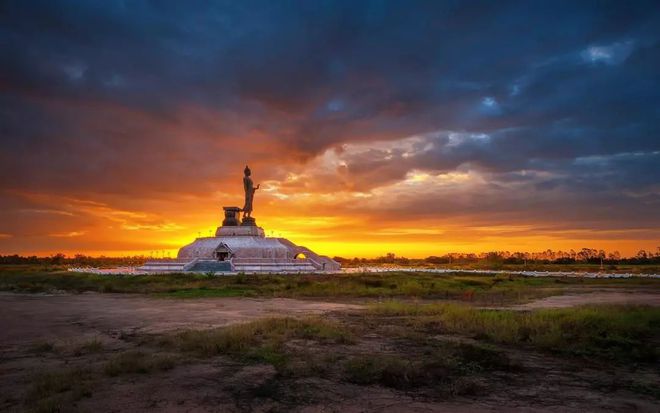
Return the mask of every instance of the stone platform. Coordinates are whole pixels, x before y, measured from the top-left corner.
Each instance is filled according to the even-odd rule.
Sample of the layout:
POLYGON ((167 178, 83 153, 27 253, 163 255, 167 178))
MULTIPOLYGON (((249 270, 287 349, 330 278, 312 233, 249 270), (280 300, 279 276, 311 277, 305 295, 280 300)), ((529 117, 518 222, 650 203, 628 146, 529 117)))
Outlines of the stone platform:
POLYGON ((299 246, 284 238, 270 238, 265 236, 265 231, 257 225, 256 219, 252 217, 254 196, 261 184, 255 186, 252 180, 250 168, 246 165, 244 170, 243 185, 245 193, 245 202, 243 208, 235 206, 223 206, 224 218, 214 237, 200 237, 180 249, 176 260, 149 261, 136 270, 150 272, 201 272, 226 273, 230 272, 255 273, 308 273, 340 270, 340 264, 326 256, 319 255, 305 247, 299 246))
POLYGON ((239 224, 237 213, 241 210, 236 207, 224 207, 225 215, 222 226, 218 227, 214 237, 200 237, 179 250, 176 260, 148 262, 138 270, 153 272, 207 272, 222 273, 230 272, 247 273, 310 273, 322 271, 339 271, 340 264, 326 256, 319 255, 305 247, 297 245, 287 239, 266 237, 263 228, 256 226, 255 218, 247 217, 239 224))

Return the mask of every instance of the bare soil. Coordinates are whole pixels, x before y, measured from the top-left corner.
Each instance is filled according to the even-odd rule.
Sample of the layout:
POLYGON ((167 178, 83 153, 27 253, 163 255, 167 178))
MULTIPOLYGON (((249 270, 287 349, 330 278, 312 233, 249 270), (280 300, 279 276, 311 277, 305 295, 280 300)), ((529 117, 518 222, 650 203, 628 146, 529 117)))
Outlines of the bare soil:
MULTIPOLYGON (((281 377, 271 365, 246 365, 224 357, 181 360, 170 370, 110 377, 99 372, 90 382, 90 392, 71 404, 79 411, 136 412, 160 411, 169 412, 356 412, 499 412, 504 411, 549 412, 624 411, 660 412, 660 400, 629 389, 640 383, 658 384, 659 372, 648 366, 618 366, 556 357, 523 349, 498 348, 521 366, 520 370, 476 376, 474 386, 488 390, 449 396, 425 392, 405 391, 375 385, 363 386, 330 377, 281 377)), ((151 347, 146 339, 184 329, 206 329, 278 315, 298 316, 320 314, 345 320, 360 320, 361 303, 336 303, 312 300, 225 298, 180 300, 131 295, 86 293, 78 295, 38 295, 0 294, 0 411, 52 411, 51 406, 33 406, 28 398, 36 376, 43 371, 61 372, 77 368, 99 371, 114 356, 124 351, 138 349, 147 353, 163 351, 151 347), (91 340, 102 342, 102 348, 93 351, 80 350, 80 346, 91 340)), ((597 291, 593 293, 551 297, 516 307, 522 309, 564 307, 588 303, 626 303, 660 305, 658 293, 597 291)), ((362 331, 358 343, 326 347, 305 343, 292 343, 316 354, 333 353, 369 354, 406 351, 406 346, 383 333, 389 326, 378 326, 369 331, 362 331)), ((469 340, 464 338, 437 336, 437 340, 469 340)), ((410 358, 424 356, 411 350, 410 358)))
POLYGON ((618 291, 596 290, 592 292, 577 294, 566 294, 547 297, 535 300, 531 302, 514 306, 510 308, 526 310, 556 308, 565 308, 583 305, 613 304, 620 305, 639 305, 660 306, 660 292, 647 292, 642 289, 621 289, 618 291))
POLYGON ((73 337, 104 335, 115 335, 121 332, 144 333, 160 333, 182 329, 201 329, 225 326, 233 323, 249 321, 270 316, 319 314, 330 311, 361 309, 362 305, 316 301, 307 301, 283 298, 263 299, 239 298, 216 298, 182 299, 156 298, 133 294, 108 294, 86 293, 77 295, 65 294, 23 294, 1 293, 0 298, 0 327, 2 334, 0 341, 0 349, 44 339, 55 340, 73 337))

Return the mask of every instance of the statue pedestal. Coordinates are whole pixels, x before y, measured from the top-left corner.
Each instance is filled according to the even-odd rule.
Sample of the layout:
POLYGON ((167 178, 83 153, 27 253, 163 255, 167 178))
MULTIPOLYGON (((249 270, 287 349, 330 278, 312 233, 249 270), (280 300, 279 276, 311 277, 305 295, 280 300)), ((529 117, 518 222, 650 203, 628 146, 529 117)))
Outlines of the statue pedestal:
POLYGON ((225 217, 222 223, 223 226, 239 226, 239 216, 241 209, 238 207, 231 206, 229 207, 226 206, 222 208, 224 209, 225 217))
POLYGON ((227 237, 240 236, 265 237, 264 230, 256 225, 256 220, 251 217, 244 217, 241 223, 239 219, 241 210, 239 207, 231 206, 229 207, 223 207, 225 216, 221 226, 217 228, 215 236, 218 237, 227 237))
POLYGON ((265 237, 265 233, 263 229, 259 227, 255 226, 223 226, 217 228, 215 235, 217 237, 224 237, 247 236, 254 236, 263 238, 265 237))

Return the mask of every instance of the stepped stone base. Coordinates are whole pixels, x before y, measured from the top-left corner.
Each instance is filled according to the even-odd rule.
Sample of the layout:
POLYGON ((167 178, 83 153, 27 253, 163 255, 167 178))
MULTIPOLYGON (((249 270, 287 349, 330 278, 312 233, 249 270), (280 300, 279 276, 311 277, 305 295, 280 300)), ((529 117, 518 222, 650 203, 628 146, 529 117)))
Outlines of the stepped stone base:
POLYGON ((292 272, 303 273, 317 272, 318 270, 312 263, 307 260, 286 260, 248 259, 238 259, 233 262, 235 271, 246 273, 271 273, 292 272))
POLYGON ((138 268, 139 271, 143 271, 157 273, 161 273, 184 272, 186 265, 190 260, 158 260, 156 261, 147 261, 145 264, 138 268))
POLYGON ((201 260, 197 260, 191 267, 186 270, 188 272, 201 272, 206 273, 211 272, 215 273, 220 272, 229 272, 233 271, 233 267, 231 262, 227 261, 201 260))
POLYGON ((222 226, 217 228, 216 233, 216 237, 237 236, 249 236, 266 237, 263 229, 256 226, 222 226))
POLYGON ((242 223, 238 225, 239 207, 224 207, 225 219, 222 226, 217 229, 214 237, 201 237, 180 249, 176 260, 163 260, 146 262, 139 270, 150 272, 200 272, 227 273, 231 272, 258 273, 310 273, 326 271, 338 271, 341 265, 328 257, 319 255, 305 247, 297 245, 287 239, 266 237, 263 229, 256 226, 256 221, 252 217, 243 218, 242 223))

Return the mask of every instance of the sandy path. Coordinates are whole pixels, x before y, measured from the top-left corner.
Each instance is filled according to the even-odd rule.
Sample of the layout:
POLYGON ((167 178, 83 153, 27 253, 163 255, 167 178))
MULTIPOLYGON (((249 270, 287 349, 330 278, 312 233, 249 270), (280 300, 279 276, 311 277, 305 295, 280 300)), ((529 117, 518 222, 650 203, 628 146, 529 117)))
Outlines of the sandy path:
POLYGON ((330 311, 363 308, 358 305, 279 298, 269 299, 223 298, 193 299, 189 300, 157 298, 135 295, 86 293, 78 295, 47 295, 0 294, 0 348, 42 340, 65 339, 101 334, 111 334, 125 331, 154 333, 189 328, 211 328, 276 315, 304 315, 319 314, 330 311))

